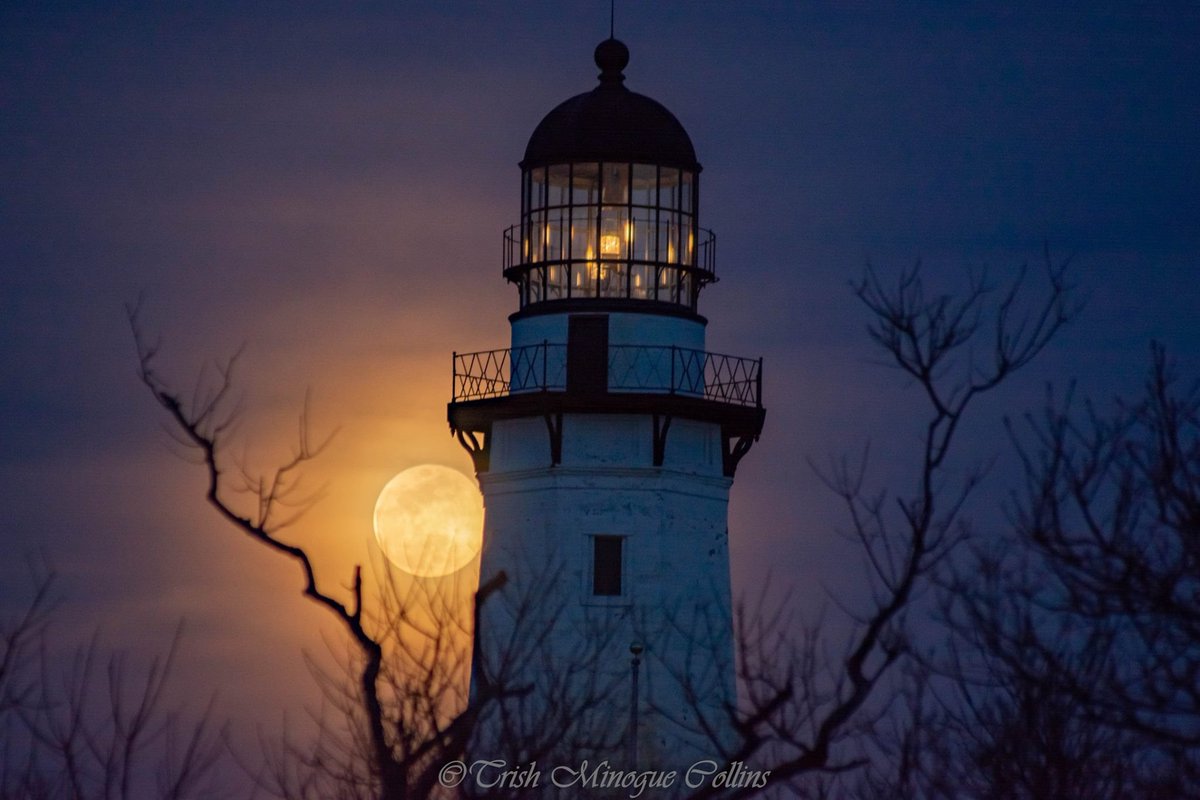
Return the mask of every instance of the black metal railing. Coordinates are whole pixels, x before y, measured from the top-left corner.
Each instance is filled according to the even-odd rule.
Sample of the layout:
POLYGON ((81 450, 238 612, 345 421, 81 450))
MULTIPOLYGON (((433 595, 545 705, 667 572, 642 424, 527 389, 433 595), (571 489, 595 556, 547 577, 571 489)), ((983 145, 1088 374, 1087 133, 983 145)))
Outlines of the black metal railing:
MULTIPOLYGON (((689 396, 738 405, 761 407, 762 360, 746 358, 675 346, 613 345, 608 347, 607 388, 612 393, 656 393, 689 396)), ((453 403, 533 392, 564 392, 567 387, 567 345, 546 342, 538 345, 453 355, 453 403)))

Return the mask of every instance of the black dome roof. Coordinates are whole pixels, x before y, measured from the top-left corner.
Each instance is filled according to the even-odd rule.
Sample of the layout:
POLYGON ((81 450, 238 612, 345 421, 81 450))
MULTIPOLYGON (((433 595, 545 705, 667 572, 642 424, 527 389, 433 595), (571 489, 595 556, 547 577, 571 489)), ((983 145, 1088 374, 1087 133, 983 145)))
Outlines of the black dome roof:
POLYGON ((601 69, 600 85, 591 91, 574 96, 559 105, 543 118, 530 137, 521 166, 525 169, 574 161, 622 161, 663 165, 699 171, 700 167, 690 138, 676 117, 657 101, 626 89, 621 71, 628 62, 628 50, 623 43, 611 38, 596 46, 595 61, 601 69))

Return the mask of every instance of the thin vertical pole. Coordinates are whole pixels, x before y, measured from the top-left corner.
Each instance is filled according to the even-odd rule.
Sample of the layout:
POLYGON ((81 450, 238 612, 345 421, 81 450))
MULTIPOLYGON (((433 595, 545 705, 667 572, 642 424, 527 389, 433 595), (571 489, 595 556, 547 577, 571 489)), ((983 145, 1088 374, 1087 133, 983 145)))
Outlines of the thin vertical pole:
POLYGON ((756 391, 757 395, 756 400, 756 406, 760 408, 762 407, 762 366, 763 360, 761 356, 758 360, 758 367, 756 385, 756 391))
POLYGON ((638 767, 638 734, 639 706, 639 673, 641 646, 635 643, 629 648, 633 656, 631 660, 631 691, 630 714, 630 728, 628 746, 628 756, 631 770, 636 771, 638 767))

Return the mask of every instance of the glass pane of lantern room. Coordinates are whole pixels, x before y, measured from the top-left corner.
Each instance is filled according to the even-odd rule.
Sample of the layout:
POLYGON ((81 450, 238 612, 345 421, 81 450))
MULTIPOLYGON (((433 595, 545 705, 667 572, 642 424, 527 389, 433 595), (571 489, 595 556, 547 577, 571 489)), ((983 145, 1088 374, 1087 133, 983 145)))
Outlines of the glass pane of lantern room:
POLYGON ((529 261, 536 262, 543 260, 543 255, 545 243, 545 228, 544 211, 534 211, 529 216, 529 236, 530 246, 529 261))
POLYGON ((680 259, 680 243, 679 238, 680 226, 677 212, 660 211, 658 229, 658 247, 657 260, 661 262, 678 263, 680 259))
POLYGON ((547 300, 563 299, 566 295, 568 268, 563 265, 552 265, 547 268, 547 300))
POLYGON ((685 212, 689 213, 693 211, 693 173, 684 170, 681 174, 680 201, 680 209, 685 212))
POLYGON ((681 251, 680 262, 691 266, 695 265, 694 253, 695 249, 694 218, 690 215, 681 215, 680 232, 680 245, 681 251))
POLYGON ((659 178, 659 186, 658 205, 662 208, 674 210, 678 209, 679 170, 671 168, 661 168, 659 178))
POLYGON ((572 176, 571 180, 572 194, 572 201, 575 205, 594 204, 598 202, 599 180, 599 164, 592 162, 585 162, 572 165, 572 176))
POLYGON ((628 257, 628 244, 631 237, 631 228, 627 217, 628 209, 624 206, 605 206, 601 208, 600 256, 604 259, 624 259, 628 257))
POLYGON ((552 208, 547 211, 547 220, 545 233, 546 241, 546 260, 555 261, 565 260, 568 256, 567 249, 568 245, 567 236, 569 225, 566 208, 552 208))
POLYGON ((575 262, 572 267, 571 297, 591 298, 596 296, 598 281, 599 264, 595 260, 586 262, 575 262))
POLYGON ((599 208, 595 206, 575 206, 572 211, 572 217, 570 223, 570 258, 575 261, 596 258, 597 239, 596 232, 596 217, 599 208))
POLYGON ((538 209, 544 207, 546 203, 546 168, 538 168, 532 170, 531 185, 531 198, 530 209, 538 209))
POLYGON ((547 201, 549 206, 562 206, 568 204, 570 197, 570 164, 550 165, 548 173, 548 196, 547 201))
POLYGON ((627 267, 626 263, 602 262, 600 268, 600 276, 599 297, 625 297, 628 283, 627 267))
POLYGON ((629 199, 629 165, 621 163, 604 163, 602 181, 602 201, 607 204, 627 204, 629 199))
POLYGON ((631 201, 633 205, 650 206, 655 205, 657 189, 657 166, 647 164, 634 164, 632 168, 632 188, 631 201))
POLYGON ((540 268, 529 270, 527 281, 528 293, 528 303, 533 303, 540 302, 543 298, 542 288, 543 276, 543 270, 540 268))
POLYGON ((655 244, 655 221, 656 215, 653 209, 635 207, 632 211, 633 221, 631 228, 631 239, 630 258, 636 261, 650 261, 656 258, 655 244))
POLYGON ((659 268, 658 273, 657 300, 664 302, 675 302, 676 298, 678 274, 676 268, 659 268))
POLYGON ((648 299, 653 288, 653 266, 642 264, 636 264, 631 266, 630 297, 637 299, 648 299))

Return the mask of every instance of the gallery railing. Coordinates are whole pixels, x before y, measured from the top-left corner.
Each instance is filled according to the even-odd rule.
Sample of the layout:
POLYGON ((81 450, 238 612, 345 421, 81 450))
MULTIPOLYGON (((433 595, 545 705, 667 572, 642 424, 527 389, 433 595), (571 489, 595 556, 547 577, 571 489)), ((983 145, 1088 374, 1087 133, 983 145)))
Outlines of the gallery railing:
MULTIPOLYGON (((607 387, 609 392, 678 394, 744 406, 761 407, 762 361, 674 346, 612 345, 608 348, 607 387)), ((455 353, 453 357, 453 402, 478 400, 532 392, 563 392, 567 390, 567 345, 547 343, 472 353, 455 353)))

